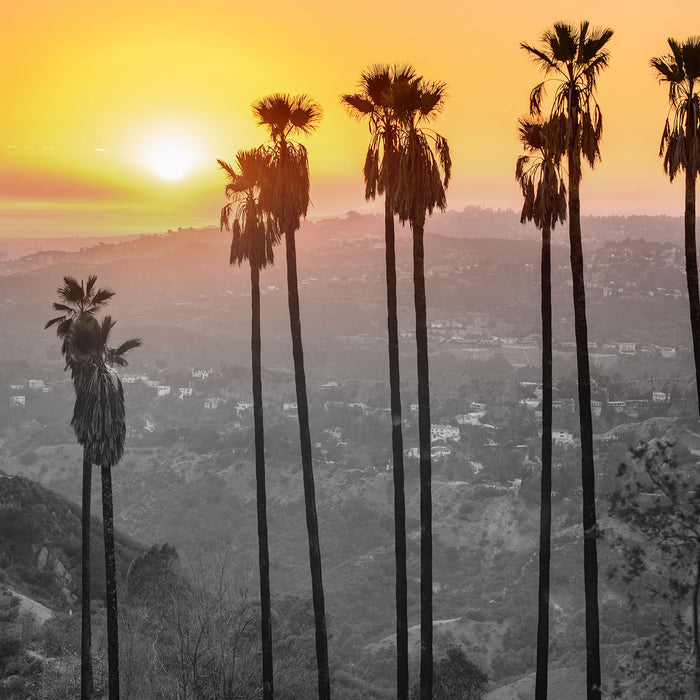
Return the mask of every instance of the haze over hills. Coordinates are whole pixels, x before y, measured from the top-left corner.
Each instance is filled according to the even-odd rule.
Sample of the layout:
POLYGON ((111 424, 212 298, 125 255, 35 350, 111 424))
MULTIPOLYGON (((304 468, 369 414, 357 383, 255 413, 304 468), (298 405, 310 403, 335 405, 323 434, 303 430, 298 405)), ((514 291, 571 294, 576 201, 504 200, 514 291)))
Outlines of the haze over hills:
MULTIPOLYGON (((112 241, 60 252, 46 250, 0 264, 0 323, 6 331, 0 337, 0 469, 32 478, 77 502, 80 495, 80 453, 69 427, 73 392, 54 333, 43 328, 62 277, 97 275, 99 284, 117 291, 107 310, 117 319, 115 342, 137 335, 144 341, 124 371, 128 435, 125 457, 113 471, 117 526, 146 546, 167 541, 188 561, 227 545, 233 552, 238 576, 255 569, 254 483, 250 404, 250 298, 248 269, 228 267, 229 236, 209 227, 112 241)), ((538 460, 539 448, 536 386, 539 379, 539 241, 535 232, 519 225, 516 213, 471 209, 431 219, 425 239, 433 420, 460 436, 435 441, 442 449, 434 461, 436 619, 440 620, 440 645, 457 639, 489 673, 495 686, 530 682, 535 612, 538 460)), ((350 214, 342 219, 307 221, 298 235, 300 294, 327 599, 332 631, 331 652, 343 672, 380 690, 390 687, 392 673, 393 549, 386 343, 383 238, 380 217, 350 214)), ((669 434, 696 449, 688 429, 692 368, 682 252, 674 240, 676 220, 660 217, 584 219, 594 400, 607 404, 596 418, 601 509, 627 447, 641 436, 669 434), (656 403, 653 391, 672 397, 656 403)), ((282 248, 275 265, 262 272, 263 376, 268 456, 273 595, 309 596, 308 569, 282 248)), ((555 452, 554 658, 559 680, 576 676, 582 657, 582 609, 573 337, 568 247, 560 230, 553 251, 556 401, 555 426, 564 437, 555 452)), ((416 428, 410 231, 398 228, 397 255, 403 398, 406 449, 417 445, 416 428)), ((602 583, 608 672, 643 632, 643 622, 626 619, 621 587, 602 583)), ((418 531, 417 462, 409 457, 407 467, 411 625, 418 622, 418 531)), ((603 548, 601 571, 612 555, 603 548)))

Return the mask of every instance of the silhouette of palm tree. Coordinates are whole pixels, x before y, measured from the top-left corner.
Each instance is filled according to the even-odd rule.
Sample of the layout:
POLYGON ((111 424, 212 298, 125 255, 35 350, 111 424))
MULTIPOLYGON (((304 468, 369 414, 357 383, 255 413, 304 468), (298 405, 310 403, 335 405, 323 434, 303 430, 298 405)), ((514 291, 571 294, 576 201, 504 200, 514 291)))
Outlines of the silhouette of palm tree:
POLYGON ((421 637, 420 700, 429 700, 432 696, 433 655, 432 612, 432 527, 430 411, 426 300, 424 264, 424 226, 427 213, 432 213, 435 207, 444 209, 446 205, 446 188, 450 178, 451 162, 447 140, 438 134, 421 126, 442 110, 445 97, 445 84, 440 82, 427 82, 420 78, 395 83, 391 98, 391 105, 400 127, 397 144, 398 154, 395 183, 392 189, 392 208, 402 223, 409 222, 413 234, 414 300, 416 319, 417 380, 418 385, 421 548, 421 637))
POLYGON ((295 134, 310 134, 317 126, 321 117, 321 108, 306 95, 273 94, 262 98, 253 104, 253 112, 259 124, 267 129, 271 141, 263 149, 268 165, 268 172, 260 192, 260 207, 275 219, 279 231, 285 237, 289 309, 300 436, 300 443, 314 611, 319 699, 330 699, 330 681, 324 595, 309 422, 298 290, 295 235, 308 209, 310 184, 307 151, 303 145, 290 139, 295 134))
POLYGON ((119 658, 117 592, 111 469, 122 458, 126 433, 124 394, 121 381, 111 366, 127 366, 126 353, 142 344, 139 338, 131 338, 115 349, 109 346, 109 336, 116 322, 106 315, 100 324, 92 315, 85 315, 72 324, 67 340, 67 355, 74 380, 76 400, 71 424, 90 464, 100 465, 101 474, 106 583, 108 677, 109 699, 115 700, 119 698, 119 658))
POLYGON ((271 605, 265 471, 263 405, 262 398, 260 304, 260 270, 274 262, 274 245, 279 241, 280 235, 274 218, 263 213, 259 203, 260 189, 267 171, 267 162, 263 153, 257 149, 237 152, 235 168, 221 160, 217 161, 228 177, 226 192, 229 202, 222 208, 221 227, 233 232, 229 264, 241 264, 245 261, 249 262, 251 274, 251 319, 252 381, 256 466, 256 486, 261 615, 263 699, 270 700, 274 697, 271 605))
POLYGON ((412 66, 393 66, 377 64, 362 72, 358 93, 342 95, 341 101, 352 115, 369 121, 370 141, 365 160, 364 175, 366 200, 374 199, 379 194, 384 194, 385 252, 389 370, 391 406, 395 542, 397 644, 397 699, 407 699, 409 690, 408 659, 408 633, 405 499, 402 422, 398 333, 394 214, 392 207, 392 196, 397 164, 397 142, 399 125, 391 105, 392 91, 397 83, 417 78, 412 66))
POLYGON ((686 272, 696 378, 697 395, 700 401, 700 294, 698 286, 696 235, 696 181, 700 164, 700 38, 692 37, 681 43, 669 37, 668 43, 672 53, 651 59, 651 65, 656 71, 660 82, 668 84, 669 92, 669 113, 665 123, 660 146, 659 155, 663 157, 664 171, 672 182, 681 169, 685 174, 685 213, 684 217, 686 272))
MULTIPOLYGON (((613 34, 610 28, 590 29, 588 22, 582 22, 578 28, 566 23, 558 22, 543 33, 539 49, 522 42, 521 47, 529 53, 538 67, 557 84, 550 116, 565 119, 565 146, 568 170, 568 198, 570 253, 572 274, 581 439, 584 547, 584 581, 586 614, 587 698, 600 698, 601 689, 599 634, 597 541, 598 531, 595 504, 595 481, 589 362, 580 215, 581 155, 593 168, 600 157, 599 145, 602 134, 602 115, 595 97, 596 83, 599 73, 609 64, 609 52, 606 47, 613 34)), ((530 95, 531 113, 539 116, 547 80, 535 86, 530 95)))
POLYGON ((520 140, 526 153, 518 158, 516 166, 516 179, 520 184, 524 199, 521 215, 521 224, 531 219, 542 232, 541 276, 542 362, 542 404, 541 489, 537 658, 535 698, 546 700, 548 681, 549 611, 549 595, 551 535, 552 447, 552 311, 551 288, 551 232, 558 221, 563 222, 566 215, 566 189, 561 176, 560 162, 565 146, 565 122, 559 117, 548 121, 521 119, 518 128, 520 140))
MULTIPOLYGON (((94 688, 91 647, 91 608, 90 541, 92 464, 89 459, 87 451, 83 449, 81 525, 82 552, 81 557, 81 700, 90 700, 94 694, 94 688)), ((79 283, 72 276, 64 276, 63 284, 57 291, 60 301, 53 303, 53 309, 62 313, 46 323, 45 328, 56 326, 57 335, 61 343, 61 351, 66 360, 68 369, 71 365, 71 358, 68 351, 70 332, 74 322, 81 320, 84 315, 92 315, 108 303, 114 294, 112 290, 95 288, 97 276, 90 276, 86 284, 83 280, 79 283)))

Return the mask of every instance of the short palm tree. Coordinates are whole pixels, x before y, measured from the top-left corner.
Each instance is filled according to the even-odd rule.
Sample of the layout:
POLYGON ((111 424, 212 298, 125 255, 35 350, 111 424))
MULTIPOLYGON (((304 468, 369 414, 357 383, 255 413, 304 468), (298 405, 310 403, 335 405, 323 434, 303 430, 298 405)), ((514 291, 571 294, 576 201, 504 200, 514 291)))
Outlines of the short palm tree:
POLYGON ((429 700, 432 696, 433 655, 432 604, 432 557, 431 434, 427 322, 424 263, 424 230, 426 215, 436 208, 446 208, 446 188, 450 179, 451 163, 447 139, 423 126, 439 113, 444 103, 446 86, 440 82, 427 82, 420 78, 398 82, 392 91, 391 106, 400 128, 397 140, 397 154, 396 175, 392 189, 392 208, 402 223, 409 222, 413 233, 414 300, 416 320, 417 381, 418 386, 421 549, 421 637, 420 700, 429 700))
POLYGON ((126 352, 141 345, 140 339, 134 337, 115 348, 109 347, 109 336, 116 322, 106 315, 100 324, 91 314, 82 317, 72 324, 67 340, 67 357, 74 379, 76 400, 71 424, 90 464, 100 465, 101 471, 103 519, 106 579, 108 682, 110 700, 119 700, 119 659, 117 590, 111 469, 122 457, 126 433, 124 393, 121 381, 112 366, 126 366, 126 352))
POLYGON ((241 264, 245 261, 249 261, 251 276, 251 316, 252 380, 256 468, 257 514, 260 588, 263 692, 263 700, 271 700, 274 696, 271 605, 265 471, 264 436, 261 365, 260 290, 260 270, 274 261, 274 245, 279 242, 280 235, 274 218, 263 213, 259 202, 260 188, 267 171, 267 163, 263 153, 257 149, 237 152, 235 168, 220 159, 218 163, 228 176, 228 183, 225 190, 229 201, 221 211, 221 227, 233 232, 229 264, 241 264))
POLYGON ((548 681, 549 609, 549 593, 551 538, 552 443, 552 311, 551 288, 551 232, 557 222, 563 222, 566 215, 566 190, 561 174, 560 164, 565 144, 565 121, 559 117, 548 121, 527 119, 520 120, 518 129, 521 143, 526 153, 518 158, 515 177, 521 188, 524 200, 520 223, 531 220, 542 232, 541 271, 542 365, 542 404, 541 489, 537 658, 535 696, 537 700, 546 700, 548 681))
POLYGON ((392 66, 380 64, 372 66, 361 74, 358 93, 342 95, 341 100, 352 116, 369 121, 370 141, 365 160, 364 175, 366 200, 374 199, 379 194, 384 194, 385 224, 385 253, 389 368, 392 432, 395 539, 397 646, 397 699, 408 698, 409 687, 408 666, 408 634, 405 501, 402 422, 400 382, 394 215, 392 207, 393 187, 397 162, 397 143, 399 126, 391 105, 391 94, 395 84, 416 78, 415 70, 410 66, 392 66))
POLYGON ((297 273, 295 235, 308 209, 310 184, 307 152, 305 146, 290 139, 297 134, 310 134, 317 126, 321 117, 321 108, 306 95, 272 94, 253 103, 253 112, 259 124, 268 130, 269 142, 263 149, 268 165, 268 172, 260 192, 260 205, 263 211, 273 217, 280 233, 285 237, 289 309, 300 436, 300 443, 314 610, 319 699, 330 699, 330 681, 326 619, 312 455, 300 315, 297 273))
POLYGON ((685 174, 685 215, 684 219, 685 239, 686 272, 696 377, 697 396, 700 402, 700 294, 698 286, 696 235, 696 181, 700 164, 700 37, 692 37, 681 43, 669 37, 668 43, 672 53, 651 59, 651 65, 656 71, 660 82, 668 84, 669 94, 669 110, 662 136, 659 153, 663 157, 664 170, 672 182, 681 169, 685 174))
MULTIPOLYGON (((556 86, 550 117, 565 119, 565 145, 568 173, 568 205, 578 382, 582 470, 584 550, 584 581, 586 614, 587 698, 600 698, 601 689, 599 634, 597 542, 598 531, 595 503, 595 473, 594 469, 589 358, 580 216, 581 155, 593 168, 600 157, 600 142, 602 134, 602 115, 595 97, 597 77, 609 62, 609 52, 606 47, 614 32, 610 28, 590 29, 588 22, 582 22, 578 27, 558 21, 543 34, 538 48, 522 42, 521 47, 529 53, 536 64, 556 86)), ((531 113, 539 116, 546 85, 546 80, 536 85, 530 96, 531 113)))
MULTIPOLYGON (((91 487, 92 466, 86 449, 83 450, 81 523, 82 535, 81 578, 81 700, 88 700, 93 697, 94 689, 91 648, 91 613, 90 609, 91 593, 90 558, 91 487)), ((114 294, 112 290, 95 288, 97 276, 90 276, 87 281, 78 283, 72 276, 66 276, 58 290, 59 302, 54 302, 53 309, 62 313, 46 323, 45 328, 56 326, 57 335, 61 341, 61 350, 69 369, 71 362, 68 347, 71 329, 75 321, 81 321, 84 316, 93 315, 106 304, 114 294)))

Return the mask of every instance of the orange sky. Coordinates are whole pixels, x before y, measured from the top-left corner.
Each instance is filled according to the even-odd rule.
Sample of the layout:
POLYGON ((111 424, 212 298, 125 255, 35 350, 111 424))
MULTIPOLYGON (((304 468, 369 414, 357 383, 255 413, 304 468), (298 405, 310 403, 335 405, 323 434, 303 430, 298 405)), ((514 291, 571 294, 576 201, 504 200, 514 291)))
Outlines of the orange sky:
POLYGON ((529 91, 539 76, 518 42, 536 43, 543 29, 558 19, 613 27, 611 67, 601 75, 599 99, 604 115, 603 161, 595 172, 585 171, 581 207, 584 214, 682 214, 682 183, 667 183, 657 152, 668 97, 649 67, 649 57, 666 52, 666 38, 700 34, 700 7, 696 1, 679 0, 666 5, 619 0, 587 2, 585 14, 562 16, 560 1, 483 3, 356 0, 353 4, 324 1, 236 3, 231 0, 127 0, 99 2, 92 0, 24 0, 4 6, 0 37, 0 236, 154 232, 176 227, 216 223, 223 200, 223 178, 215 163, 216 156, 230 159, 237 149, 259 145, 266 136, 253 122, 249 105, 257 98, 275 91, 308 93, 322 105, 325 117, 317 133, 307 140, 312 172, 313 217, 379 208, 364 202, 361 174, 367 139, 366 126, 348 118, 339 103, 339 93, 353 91, 361 69, 374 62, 412 62, 425 77, 446 81, 450 97, 436 127, 450 142, 455 170, 447 205, 458 210, 469 204, 518 209, 520 193, 512 177, 519 150, 515 132, 516 119, 526 111, 529 91))

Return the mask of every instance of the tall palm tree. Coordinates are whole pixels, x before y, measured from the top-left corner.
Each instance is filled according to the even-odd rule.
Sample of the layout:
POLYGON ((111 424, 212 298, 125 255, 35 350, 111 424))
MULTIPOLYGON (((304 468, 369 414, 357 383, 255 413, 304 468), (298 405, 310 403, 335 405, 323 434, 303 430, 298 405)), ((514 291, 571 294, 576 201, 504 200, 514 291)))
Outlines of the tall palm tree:
MULTIPOLYGON (((92 465, 84 448, 83 452, 81 529, 82 545, 81 568, 81 700, 88 700, 93 697, 94 689, 91 648, 91 612, 90 541, 92 465)), ((85 315, 92 315, 104 306, 114 294, 112 290, 95 288, 97 276, 90 276, 87 281, 78 283, 73 277, 65 276, 63 285, 58 289, 59 302, 53 302, 53 309, 62 314, 50 320, 45 324, 45 328, 56 326, 57 335, 61 341, 61 350, 69 369, 71 360, 68 350, 70 332, 74 322, 78 321, 85 315)))
POLYGON ((696 237, 696 181, 700 164, 700 37, 692 37, 681 43, 669 37, 668 43, 672 53, 651 59, 651 66, 656 70, 660 82, 668 84, 670 105, 661 140, 659 155, 663 157, 664 171, 672 182, 680 170, 685 171, 685 214, 684 218, 685 238, 686 273, 690 312, 691 328, 696 375, 697 394, 700 402, 700 294, 698 286, 698 275, 696 237))
POLYGON ((141 345, 140 338, 131 338, 116 348, 109 347, 109 336, 116 322, 106 315, 100 324, 92 315, 85 315, 72 324, 67 341, 69 363, 74 379, 76 399, 71 425, 91 464, 99 465, 101 469, 104 547, 105 552, 107 627, 108 677, 109 699, 119 699, 119 671, 118 614, 111 469, 122 457, 126 432, 124 394, 121 381, 112 366, 126 366, 126 352, 141 345))
POLYGON ((260 289, 259 278, 261 269, 274 262, 273 246, 279 241, 280 235, 274 218, 263 213, 259 201, 260 188, 265 176, 267 163, 263 153, 256 149, 236 153, 236 168, 221 160, 217 161, 227 175, 228 181, 225 191, 229 201, 223 208, 221 214, 221 227, 233 232, 229 264, 249 262, 251 275, 251 318, 252 380, 256 468, 257 514, 260 584, 263 694, 264 700, 270 700, 274 697, 271 606, 265 472, 263 407, 262 396, 260 305, 260 289))
POLYGON ((285 237, 289 309, 300 437, 300 443, 314 611, 319 698, 323 700, 330 698, 330 682, 327 633, 321 559, 309 423, 309 417, 303 354, 297 275, 295 235, 308 209, 310 184, 307 151, 303 145, 290 139, 297 134, 309 134, 317 127, 321 117, 321 108, 306 95, 294 96, 276 93, 262 98, 251 106, 259 124, 267 129, 270 141, 263 151, 268 162, 268 172, 260 192, 260 207, 274 218, 279 231, 285 237))
POLYGON ((416 323, 417 379, 418 384, 421 548, 421 633, 420 700, 430 700, 432 696, 433 659, 432 600, 432 558, 431 435, 427 325, 424 261, 424 230, 426 215, 437 207, 443 210, 446 206, 446 188, 450 179, 451 162, 447 140, 441 135, 422 127, 440 112, 444 104, 446 85, 440 82, 427 82, 420 78, 395 83, 391 98, 392 107, 400 127, 397 142, 398 155, 395 181, 392 191, 392 208, 402 223, 409 222, 413 233, 414 299, 416 323))
POLYGON ((552 430, 552 312, 551 289, 551 232, 557 222, 563 222, 566 215, 566 189, 561 176, 560 163, 565 144, 565 121, 559 117, 548 121, 521 119, 518 128, 520 140, 526 154, 519 157, 516 164, 516 179, 520 185, 524 199, 521 215, 521 224, 531 219, 542 232, 541 276, 542 362, 542 402, 541 489, 537 658, 535 696, 537 700, 546 700, 548 681, 549 609, 550 556, 551 550, 552 430))
POLYGON ((394 214, 392 207, 393 185, 396 177, 398 122, 391 106, 391 93, 395 84, 416 78, 414 67, 378 64, 362 72, 358 93, 341 95, 341 101, 352 115, 360 119, 367 118, 369 122, 370 141, 365 160, 364 175, 366 200, 374 199, 379 194, 384 194, 385 253, 390 397, 391 402, 395 543, 397 645, 397 699, 408 699, 409 686, 408 661, 408 631, 405 498, 398 330, 394 214))
MULTIPOLYGON (((614 32, 608 28, 590 29, 588 22, 581 22, 578 28, 559 21, 543 33, 539 49, 523 42, 520 46, 529 53, 537 65, 557 85, 550 116, 565 119, 565 144, 568 172, 568 200, 570 253, 572 274, 581 442, 584 548, 584 580, 586 619, 587 698, 600 698, 601 687, 599 633, 597 540, 598 532, 595 503, 595 481, 589 364, 583 259, 580 218, 581 155, 593 168, 600 157, 599 147, 602 134, 602 115, 595 97, 597 77, 609 62, 609 52, 606 47, 614 32)), ((530 112, 539 116, 547 79, 535 86, 530 95, 530 112)))

